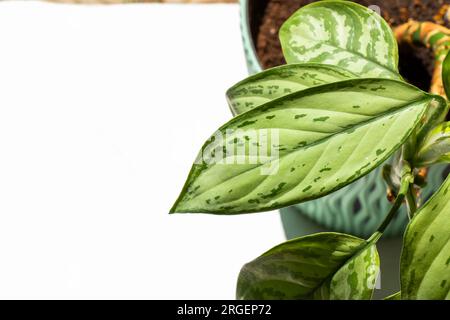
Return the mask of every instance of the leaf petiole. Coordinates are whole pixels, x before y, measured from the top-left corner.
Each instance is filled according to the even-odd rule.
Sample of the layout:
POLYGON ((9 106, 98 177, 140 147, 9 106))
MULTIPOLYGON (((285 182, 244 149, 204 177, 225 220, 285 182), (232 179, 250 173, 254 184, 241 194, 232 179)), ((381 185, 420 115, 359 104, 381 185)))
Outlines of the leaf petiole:
POLYGON ((414 181, 414 176, 413 176, 411 167, 408 162, 404 161, 403 164, 401 177, 401 183, 399 192, 395 200, 393 205, 388 213, 386 217, 372 237, 368 240, 371 241, 374 236, 378 240, 384 232, 402 205, 406 197, 408 200, 408 194, 412 185, 414 181))
POLYGON ((408 210, 408 215, 411 220, 417 209, 417 207, 416 198, 414 194, 413 185, 411 184, 408 188, 408 190, 406 194, 406 198, 408 210))

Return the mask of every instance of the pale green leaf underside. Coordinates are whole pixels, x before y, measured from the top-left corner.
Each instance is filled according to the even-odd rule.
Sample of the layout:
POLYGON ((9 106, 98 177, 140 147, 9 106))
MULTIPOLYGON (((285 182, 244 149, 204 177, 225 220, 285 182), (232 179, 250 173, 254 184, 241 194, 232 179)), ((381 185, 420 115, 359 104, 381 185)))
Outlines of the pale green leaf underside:
POLYGON ((439 190, 421 209, 412 220, 405 233, 404 246, 401 261, 401 292, 403 300, 437 300, 450 299, 450 234, 449 230, 450 216, 450 203, 449 199, 450 181, 450 177, 447 178, 439 190))
POLYGON ((265 211, 298 203, 326 195, 356 180, 381 164, 403 143, 416 126, 426 107, 435 98, 405 83, 386 79, 356 79, 317 87, 298 92, 273 101, 236 117, 218 130, 224 139, 210 139, 203 147, 198 158, 204 160, 204 164, 194 164, 184 188, 171 212, 198 212, 222 214, 232 214, 265 211), (266 150, 272 150, 272 160, 257 156, 266 150), (255 138, 266 133, 274 139, 260 139, 255 143, 255 138), (235 152, 237 147, 245 149, 243 153, 235 152), (218 161, 223 154, 225 161, 218 161))
POLYGON ((307 63, 311 62, 334 65, 341 67, 363 77, 378 77, 394 79, 401 79, 398 70, 398 50, 397 43, 390 27, 378 14, 367 8, 351 2, 337 1, 320 1, 301 8, 285 22, 280 30, 280 38, 285 58, 288 63, 307 63))
POLYGON ((295 299, 338 300, 355 300, 370 299, 372 295, 379 268, 379 259, 375 245, 348 235, 333 233, 321 233, 289 241, 274 248, 243 267, 239 276, 237 288, 237 299, 255 300, 266 299, 290 300, 295 299))
POLYGON ((433 129, 444 121, 445 121, 449 108, 448 107, 448 103, 444 103, 438 101, 434 101, 436 102, 431 103, 423 117, 420 124, 416 130, 417 134, 417 144, 421 144, 426 137, 433 129))
POLYGON ((358 77, 349 72, 337 67, 327 65, 313 64, 289 64, 263 71, 240 82, 227 91, 227 97, 228 103, 233 114, 237 115, 248 111, 277 98, 287 95, 291 93, 324 84, 336 82, 358 77))

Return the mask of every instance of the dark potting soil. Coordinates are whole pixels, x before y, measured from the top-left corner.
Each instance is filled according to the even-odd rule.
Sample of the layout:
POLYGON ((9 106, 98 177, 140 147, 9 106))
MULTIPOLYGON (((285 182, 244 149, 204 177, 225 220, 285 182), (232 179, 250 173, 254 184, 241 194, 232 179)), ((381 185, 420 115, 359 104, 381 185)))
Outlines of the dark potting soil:
MULTIPOLYGON (((285 64, 278 36, 278 31, 281 26, 296 10, 305 5, 314 2, 314 0, 267 0, 267 5, 262 15, 261 22, 256 37, 256 47, 257 53, 263 68, 267 68, 285 64)), ((390 25, 394 27, 406 22, 411 18, 420 21, 430 21, 450 27, 450 21, 445 17, 444 12, 445 6, 450 4, 450 0, 358 0, 357 2, 365 6, 376 5, 380 7, 382 16, 390 25)), ((400 72, 406 80, 414 84, 427 91, 429 89, 433 67, 433 60, 432 52, 425 47, 412 49, 407 45, 403 45, 399 48, 400 52, 400 62, 399 66, 400 72)))

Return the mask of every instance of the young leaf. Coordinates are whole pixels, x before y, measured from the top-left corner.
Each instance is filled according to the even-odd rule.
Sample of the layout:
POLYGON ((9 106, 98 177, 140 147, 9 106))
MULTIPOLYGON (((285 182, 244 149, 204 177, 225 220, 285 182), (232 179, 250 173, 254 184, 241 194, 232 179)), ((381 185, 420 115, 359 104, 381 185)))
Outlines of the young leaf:
MULTIPOLYGON (((418 146, 427 144, 426 140, 428 135, 430 137, 430 131, 434 129, 444 121, 446 117, 448 110, 448 103, 442 103, 442 101, 436 100, 429 104, 419 124, 414 133, 413 133, 405 144, 405 147, 403 151, 403 157, 409 161, 413 161, 417 156, 417 152, 418 146)), ((414 164, 417 166, 425 166, 433 163, 432 161, 428 163, 424 163, 420 164, 420 159, 414 164)))
POLYGON ((407 228, 404 239, 404 245, 401 260, 401 294, 402 300, 435 300, 450 299, 450 235, 449 231, 450 211, 449 191, 450 189, 450 175, 438 191, 420 210, 415 216, 407 228))
POLYGON ((306 6, 300 9, 285 22, 280 30, 280 38, 285 58, 288 63, 306 63, 311 62, 336 65, 363 77, 378 77, 394 79, 401 79, 398 70, 398 49, 396 40, 390 27, 377 13, 365 7, 349 1, 319 1, 306 6))
POLYGON ((441 100, 403 82, 384 79, 355 79, 311 88, 277 99, 238 116, 223 126, 204 145, 181 193, 171 212, 197 212, 221 214, 233 214, 266 211, 317 198, 328 194, 360 178, 381 164, 396 150, 400 147, 417 125, 427 105, 435 99, 441 100))
POLYGON ((335 233, 322 233, 296 239, 279 245, 243 267, 239 276, 237 288, 237 299, 256 300, 264 299, 291 300, 297 299, 334 300, 352 300, 371 299, 379 269, 379 259, 375 244, 364 240, 347 235, 335 233))
POLYGON ((244 80, 235 85, 227 91, 227 101, 234 116, 248 111, 277 98, 287 95, 291 93, 324 84, 336 82, 353 78, 357 78, 355 75, 343 69, 333 66, 317 64, 289 64, 263 71, 244 80))
POLYGON ((425 138, 430 132, 433 129, 440 124, 445 121, 448 110, 448 103, 440 103, 436 102, 430 104, 425 113, 422 119, 420 124, 416 130, 417 134, 417 144, 421 144, 425 138))
POLYGON ((450 162, 450 122, 442 123, 433 129, 427 136, 419 147, 416 156, 414 160, 414 164, 418 167, 430 166, 430 165, 442 162, 450 162))

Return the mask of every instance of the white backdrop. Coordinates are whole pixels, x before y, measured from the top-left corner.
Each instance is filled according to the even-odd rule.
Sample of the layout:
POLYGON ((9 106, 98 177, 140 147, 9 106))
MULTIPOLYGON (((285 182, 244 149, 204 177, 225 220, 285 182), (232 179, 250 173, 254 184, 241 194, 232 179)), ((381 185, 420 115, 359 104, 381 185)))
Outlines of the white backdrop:
POLYGON ((77 6, 30 2, 7 2, 0 5, 0 298, 169 298, 192 299, 234 298, 236 277, 242 264, 284 240, 278 213, 225 217, 198 215, 167 215, 168 211, 179 192, 197 152, 204 140, 230 117, 224 97, 225 89, 247 75, 240 39, 238 5, 171 5, 77 6))

